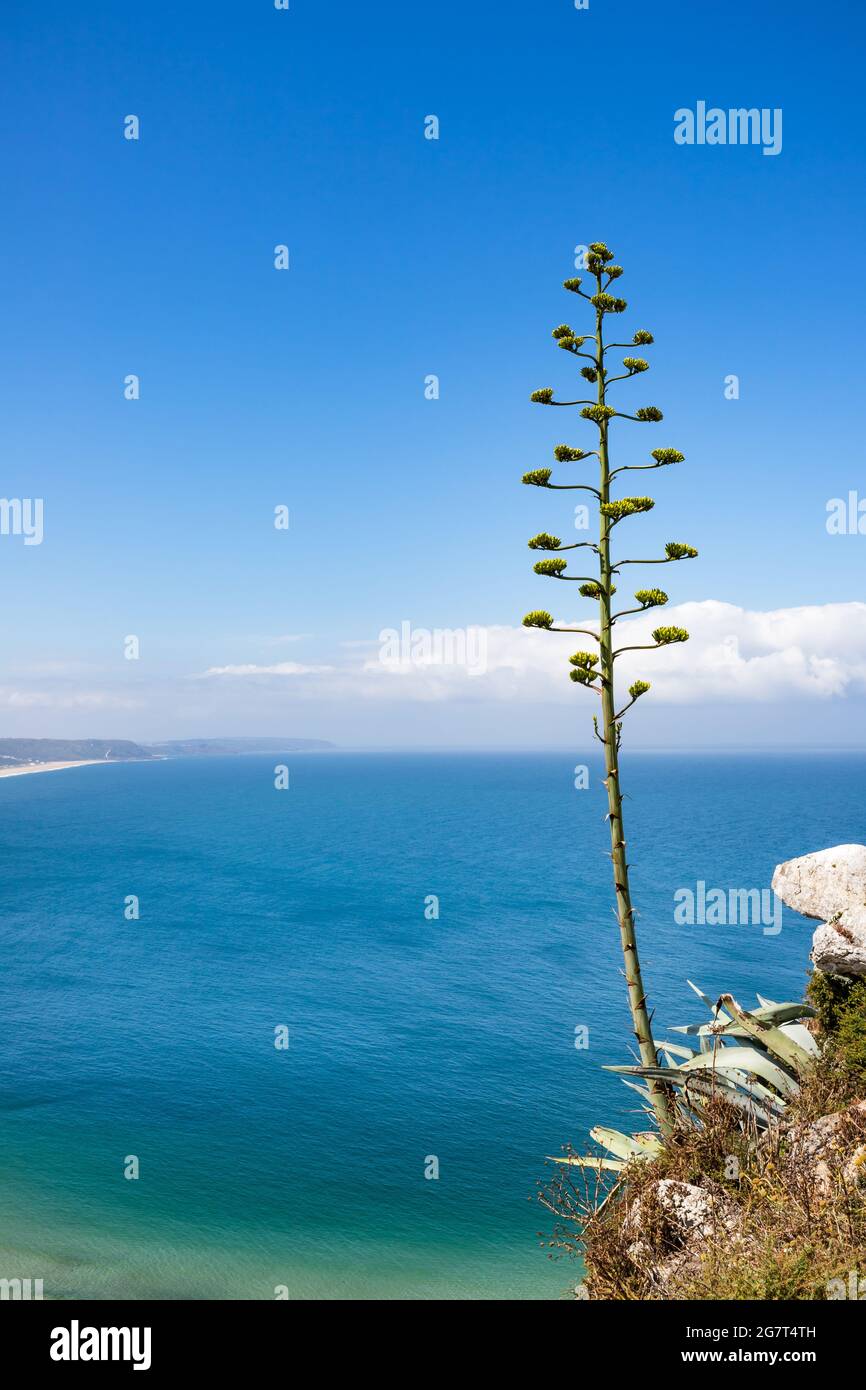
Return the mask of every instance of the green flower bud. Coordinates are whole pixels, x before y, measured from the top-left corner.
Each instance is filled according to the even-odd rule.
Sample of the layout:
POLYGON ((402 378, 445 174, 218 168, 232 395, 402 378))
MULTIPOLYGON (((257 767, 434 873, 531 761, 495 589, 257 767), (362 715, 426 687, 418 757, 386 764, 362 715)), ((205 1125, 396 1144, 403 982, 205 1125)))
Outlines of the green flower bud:
POLYGON ((584 407, 580 412, 582 417, 593 421, 598 424, 608 421, 618 413, 610 406, 593 405, 584 407))
POLYGON ((543 388, 533 392, 530 397, 531 402, 549 404, 552 402, 554 393, 553 388, 543 388))
POLYGON ((643 421, 660 421, 664 418, 661 410, 654 406, 641 408, 636 411, 636 419, 643 421))
POLYGON ((527 627, 548 630, 552 627, 553 619, 551 615, 547 612, 542 610, 535 610, 525 615, 522 621, 522 625, 527 627))
POLYGON ((593 671, 588 670, 585 668, 577 667, 570 670, 569 675, 570 679, 585 686, 590 686, 593 680, 598 673, 593 671))
POLYGON ((674 542, 670 542, 665 544, 665 551, 668 558, 672 560, 680 560, 684 558, 696 558, 699 552, 694 548, 686 544, 674 542))
POLYGON ((654 338, 652 334, 646 330, 639 330, 634 334, 633 341, 634 346, 649 345, 654 342, 654 338))
POLYGON ((649 363, 642 358, 627 357, 623 359, 623 364, 630 373, 640 373, 649 369, 649 363))
POLYGON ((552 476, 552 470, 548 468, 543 468, 529 471, 522 476, 522 484, 544 487, 548 486, 550 477, 552 476))
POLYGON ((592 296, 590 302, 604 313, 612 312, 619 313, 624 312, 627 307, 627 302, 619 298, 615 298, 604 292, 592 296))
POLYGON ((592 367, 583 367, 580 372, 581 376, 589 382, 594 384, 598 378, 598 374, 596 369, 592 367))
POLYGON ((588 249, 592 253, 600 257, 603 261, 608 262, 613 259, 614 253, 610 251, 604 243, 600 242, 591 243, 588 249))
POLYGON ((656 628, 652 633, 653 640, 660 645, 668 645, 687 641, 690 638, 688 632, 684 629, 677 627, 670 626, 656 628))
POLYGON ((600 511, 616 523, 627 516, 651 510, 655 505, 653 499, 646 497, 632 497, 601 504, 600 511))
POLYGON ((559 339, 574 336, 571 328, 568 325, 562 324, 552 330, 552 335, 554 339, 559 339))
POLYGON ((554 457, 560 462, 574 462, 579 461, 589 456, 587 452, 582 450, 573 448, 564 444, 560 444, 553 449, 554 457))
POLYGON ((568 290, 577 293, 581 284, 581 277, 573 277, 563 281, 563 287, 568 290))
POLYGON ((596 666, 599 659, 597 654, 583 651, 578 651, 569 657, 569 661, 573 666, 583 668, 589 670, 596 666))
POLYGON ((628 689, 629 694, 634 701, 651 689, 650 683, 643 680, 636 680, 628 689))
POLYGON ((643 589, 635 592, 635 598, 643 607, 648 608, 656 606, 662 606, 668 602, 668 595, 663 591, 657 588, 643 589))
POLYGON ((533 549, 550 550, 556 550, 560 547, 561 539, 548 533, 541 532, 528 541, 528 547, 533 549))
POLYGON ((651 452, 651 457, 656 460, 659 464, 674 464, 684 461, 685 457, 680 451, 672 448, 656 449, 651 452))
POLYGON ((535 573, 541 575, 555 577, 560 577, 562 573, 567 567, 567 561, 564 559, 545 559, 536 563, 533 567, 535 573))
MULTIPOLYGON (((598 600, 602 598, 604 591, 599 583, 595 581, 589 581, 580 585, 578 591, 581 596, 590 599, 598 600)), ((610 591, 611 595, 616 592, 616 586, 611 584, 610 591)))

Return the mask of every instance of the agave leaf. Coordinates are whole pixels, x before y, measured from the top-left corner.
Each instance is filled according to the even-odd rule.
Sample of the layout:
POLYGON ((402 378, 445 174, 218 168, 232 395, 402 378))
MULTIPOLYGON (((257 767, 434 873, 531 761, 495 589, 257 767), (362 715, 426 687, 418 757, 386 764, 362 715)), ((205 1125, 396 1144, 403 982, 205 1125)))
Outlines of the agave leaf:
POLYGON ((592 1138, 619 1159, 626 1160, 636 1157, 643 1157, 651 1153, 660 1153, 662 1146, 660 1141, 651 1135, 630 1136, 603 1126, 596 1126, 590 1132, 592 1138))
POLYGON ((666 1056, 670 1056, 682 1060, 689 1060, 695 1055, 694 1050, 664 1041, 657 1044, 659 1050, 666 1056))
MULTIPOLYGON (((632 1076, 644 1076, 653 1081, 668 1081, 675 1086, 684 1086, 694 1078, 710 1072, 717 1087, 724 1086, 738 1087, 750 1093, 755 1085, 748 1076, 762 1076, 786 1095, 798 1095, 799 1088, 794 1079, 773 1062, 765 1052, 759 1052, 757 1048, 731 1048, 717 1049, 715 1056, 706 1052, 695 1052, 694 1061, 685 1062, 683 1066, 606 1066, 606 1072, 618 1072, 632 1076), (720 1061, 722 1053, 732 1059, 727 1065, 720 1061)), ((778 1096, 767 1092, 776 1103, 778 1096)))
POLYGON ((642 1132, 638 1132, 631 1136, 641 1152, 651 1156, 656 1156, 663 1152, 663 1143, 659 1135, 653 1131, 646 1131, 642 1132))
POLYGON ((774 1118, 779 1118, 784 1114, 785 1104, 767 1090, 765 1099, 759 1092, 765 1089, 749 1086, 747 1090, 742 1089, 728 1080, 717 1075, 712 1078, 695 1074, 684 1086, 682 1099, 694 1113, 699 1113, 712 1098, 720 1096, 729 1104, 739 1110, 761 1129, 766 1128, 774 1118))
POLYGON ((802 1001, 790 1001, 785 1003, 769 1004, 751 1011, 751 1016, 765 1023, 778 1026, 783 1023, 816 1016, 816 1009, 802 1001))
POLYGON ((721 1047, 713 1053, 699 1054, 690 1062, 683 1064, 683 1070, 707 1069, 730 1073, 739 1072, 759 1077, 785 1096, 797 1094, 800 1089, 794 1079, 764 1052, 752 1046, 735 1046, 721 1047))
POLYGON ((820 1056, 820 1048, 815 1038, 804 1025, 796 1023, 781 1024, 781 1031, 791 1037, 812 1057, 820 1056))
POLYGON ((683 1089, 681 1100, 691 1112, 700 1115, 713 1098, 722 1098, 727 1103, 753 1118, 767 1123, 777 1113, 765 1103, 750 1095, 745 1094, 734 1086, 713 1084, 705 1078, 693 1077, 683 1089))
POLYGON ((687 1076, 684 1068, 679 1066, 671 1067, 659 1065, 655 1066, 646 1066, 635 1064, 606 1064, 602 1069, 618 1074, 645 1077, 651 1080, 659 1080, 679 1085, 687 1076))
POLYGON ((812 1063, 812 1055, 787 1033, 741 1008, 731 994, 721 995, 721 1001, 741 1026, 784 1066, 798 1074, 809 1068, 812 1063))
MULTIPOLYGON (((771 1005, 752 1011, 753 1017, 765 1022, 775 1025, 808 1017, 815 1017, 815 1010, 803 1003, 791 1002, 771 1005)), ((746 1030, 733 1021, 729 1022, 672 1026, 670 1031, 692 1036, 748 1036, 746 1030)))
POLYGON ((594 1168, 598 1170, 620 1172, 627 1166, 624 1160, 612 1159, 590 1155, 583 1156, 571 1155, 564 1157, 556 1157, 548 1156, 549 1161, 568 1166, 579 1166, 585 1168, 594 1168))
POLYGON ((651 1093, 649 1087, 630 1080, 624 1076, 622 1080, 624 1084, 639 1094, 645 1103, 651 1106, 651 1093))
POLYGON ((717 1016, 718 1012, 718 1006, 691 981, 687 979, 687 983, 702 1001, 713 1016, 717 1016))
POLYGON ((786 1103, 780 1096, 759 1081, 748 1078, 744 1072, 725 1073, 716 1070, 708 1074, 700 1071, 690 1072, 686 1084, 691 1091, 696 1085, 705 1088, 708 1094, 723 1090, 727 1099, 744 1099, 749 1103, 754 1102, 776 1114, 782 1114, 786 1103))

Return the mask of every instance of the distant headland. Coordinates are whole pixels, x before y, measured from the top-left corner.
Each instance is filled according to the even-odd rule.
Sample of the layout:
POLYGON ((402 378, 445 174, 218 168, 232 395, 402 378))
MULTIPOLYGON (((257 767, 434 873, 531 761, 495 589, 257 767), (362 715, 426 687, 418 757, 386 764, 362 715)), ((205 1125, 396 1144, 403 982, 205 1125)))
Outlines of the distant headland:
POLYGON ((160 743, 138 743, 128 740, 25 738, 0 738, 0 777, 107 762, 150 761, 182 757, 236 756, 259 753, 295 753, 333 750, 335 745, 325 740, 295 738, 239 737, 172 740, 160 743))

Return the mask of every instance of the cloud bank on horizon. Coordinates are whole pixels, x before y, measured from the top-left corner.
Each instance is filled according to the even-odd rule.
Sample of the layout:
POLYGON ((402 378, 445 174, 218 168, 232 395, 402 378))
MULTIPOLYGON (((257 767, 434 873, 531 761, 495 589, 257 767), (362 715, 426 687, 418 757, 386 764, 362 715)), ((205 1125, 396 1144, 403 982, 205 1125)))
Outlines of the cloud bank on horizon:
MULTIPOLYGON (((666 606, 662 620, 658 610, 617 623, 617 646, 652 643, 651 631, 662 621, 688 628, 690 642, 658 652, 626 652, 620 661, 622 689, 639 675, 651 680, 655 699, 674 704, 693 704, 704 700, 769 701, 793 695, 824 699, 866 689, 866 602, 849 602, 781 609, 768 612, 750 611, 715 599, 666 606)), ((288 662, 271 665, 244 664, 208 668, 199 678, 303 678, 308 688, 313 677, 328 677, 316 686, 322 694, 342 689, 367 697, 392 700, 509 699, 520 693, 573 702, 575 691, 567 679, 567 657, 580 640, 561 633, 541 633, 521 627, 498 625, 473 628, 468 660, 450 660, 432 643, 417 642, 414 654, 382 660, 376 643, 369 643, 363 660, 327 666, 288 662)))
MULTIPOLYGON (((144 662, 121 683, 95 668, 84 686, 81 670, 32 673, 29 683, 0 687, 0 704, 7 732, 49 737, 73 723, 78 734, 148 738, 271 731, 327 737, 368 746, 499 742, 530 743, 571 737, 587 723, 596 704, 568 680, 568 656, 589 639, 502 625, 446 633, 452 645, 420 642, 409 654, 393 656, 380 638, 341 643, 330 661, 231 661, 199 670, 149 675, 144 662), (472 640, 461 649, 459 638, 469 633, 472 640)), ((862 697, 866 694, 866 603, 855 601, 757 611, 710 599, 666 607, 664 621, 688 628, 690 642, 656 651, 631 651, 620 657, 620 690, 640 676, 653 686, 642 706, 640 726, 723 747, 749 726, 743 711, 761 709, 770 735, 783 704, 810 710, 792 741, 820 742, 825 712, 834 708, 833 734, 851 746, 863 745, 862 697), (674 712, 691 706, 687 726, 674 712), (713 711, 712 721, 697 717, 702 708, 713 711)), ((661 621, 657 610, 617 623, 617 647, 650 643, 652 628, 661 621)), ((256 639, 264 653, 270 639, 256 639)))

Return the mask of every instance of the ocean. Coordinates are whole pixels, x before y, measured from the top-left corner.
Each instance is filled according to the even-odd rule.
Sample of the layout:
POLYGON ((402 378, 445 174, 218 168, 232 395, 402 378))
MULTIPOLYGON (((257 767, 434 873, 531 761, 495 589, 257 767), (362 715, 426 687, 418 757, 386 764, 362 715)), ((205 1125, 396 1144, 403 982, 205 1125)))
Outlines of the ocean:
MULTIPOLYGON (((643 1127, 638 1098, 602 1065, 629 1060, 629 1028, 606 850, 605 800, 596 763, 588 791, 574 786, 583 755, 564 754, 305 754, 110 764, 0 780, 0 1051, 0 1278, 43 1278, 46 1298, 291 1299, 560 1299, 574 1286, 580 1268, 542 1248, 553 1219, 535 1201, 536 1186, 563 1145, 584 1146, 592 1124, 643 1127), (289 765, 289 789, 274 788, 274 764, 289 765)), ((623 749, 622 776, 644 971, 660 1037, 669 1025, 704 1018, 687 976, 712 995, 800 997, 806 978, 811 925, 785 908, 780 933, 760 924, 680 925, 674 919, 674 893, 691 886, 766 889, 777 861, 838 843, 865 840, 864 756, 637 755, 623 749)))

